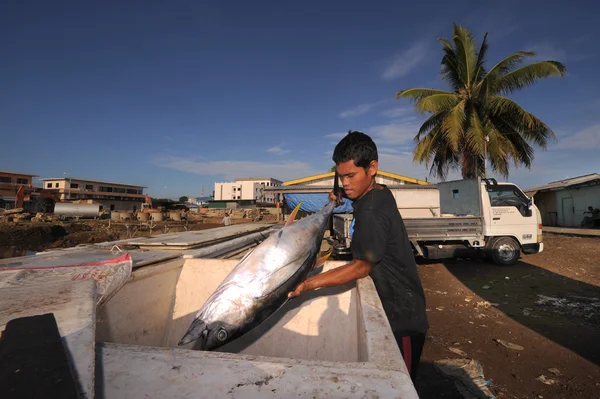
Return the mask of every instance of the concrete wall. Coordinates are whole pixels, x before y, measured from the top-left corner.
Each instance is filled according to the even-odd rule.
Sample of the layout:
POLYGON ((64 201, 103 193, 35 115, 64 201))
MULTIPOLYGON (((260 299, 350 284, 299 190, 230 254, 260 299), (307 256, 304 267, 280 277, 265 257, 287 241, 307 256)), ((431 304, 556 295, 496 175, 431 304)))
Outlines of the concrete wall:
POLYGON ((271 193, 263 194, 263 188, 269 186, 278 186, 280 183, 268 180, 239 180, 241 181, 231 182, 215 183, 215 200, 249 200, 273 203, 275 202, 275 195, 271 193))
MULTIPOLYGON (((556 197, 555 201, 558 223, 562 227, 579 227, 584 216, 583 212, 587 211, 587 206, 592 206, 595 208, 600 208, 600 184, 593 186, 588 186, 575 189, 573 188, 560 190, 555 192, 556 197)), ((586 216, 590 216, 588 213, 586 216)))
POLYGON ((170 320, 174 290, 183 264, 183 259, 160 265, 142 268, 135 270, 126 285, 119 290, 97 313, 96 340, 111 342, 153 346, 163 346, 165 336, 170 320))

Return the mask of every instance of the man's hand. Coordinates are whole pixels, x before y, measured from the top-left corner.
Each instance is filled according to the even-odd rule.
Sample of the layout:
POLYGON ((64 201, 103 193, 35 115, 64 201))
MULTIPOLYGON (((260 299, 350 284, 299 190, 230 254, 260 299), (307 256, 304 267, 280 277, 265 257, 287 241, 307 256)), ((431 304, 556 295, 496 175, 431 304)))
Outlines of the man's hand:
POLYGON ((288 298, 293 298, 302 294, 303 292, 317 289, 330 287, 339 286, 358 279, 368 276, 373 266, 369 262, 362 260, 352 260, 350 263, 330 270, 326 272, 310 277, 296 287, 294 291, 288 293, 288 298))
POLYGON ((307 288, 305 282, 302 282, 295 290, 289 293, 288 294, 288 298, 293 298, 298 296, 303 292, 307 290, 307 288))
POLYGON ((338 205, 341 205, 343 201, 342 198, 341 193, 338 197, 332 190, 329 194, 329 198, 328 196, 329 201, 336 201, 337 206, 338 205))

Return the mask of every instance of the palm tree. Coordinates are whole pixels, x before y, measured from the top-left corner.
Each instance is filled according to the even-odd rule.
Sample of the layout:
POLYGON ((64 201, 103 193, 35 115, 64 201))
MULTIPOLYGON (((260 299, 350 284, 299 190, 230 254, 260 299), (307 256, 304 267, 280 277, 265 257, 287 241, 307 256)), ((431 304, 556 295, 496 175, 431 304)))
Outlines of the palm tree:
POLYGON ((439 39, 445 52, 441 62, 441 78, 453 88, 449 91, 421 88, 408 88, 397 93, 396 99, 405 98, 415 101, 415 108, 418 112, 430 114, 415 137, 416 146, 413 152, 414 160, 431 165, 430 174, 444 180, 450 169, 461 169, 463 179, 486 175, 486 163, 488 158, 493 171, 506 178, 509 174, 509 164, 512 160, 515 166, 524 165, 529 169, 535 154, 531 143, 545 150, 549 139, 557 140, 552 130, 539 119, 505 96, 531 85, 541 79, 556 76, 564 77, 566 69, 564 65, 556 61, 543 61, 520 66, 528 57, 534 56, 533 52, 521 51, 508 56, 488 70, 484 67, 487 48, 487 32, 478 51, 473 35, 464 27, 454 24, 453 42, 444 38, 439 39))

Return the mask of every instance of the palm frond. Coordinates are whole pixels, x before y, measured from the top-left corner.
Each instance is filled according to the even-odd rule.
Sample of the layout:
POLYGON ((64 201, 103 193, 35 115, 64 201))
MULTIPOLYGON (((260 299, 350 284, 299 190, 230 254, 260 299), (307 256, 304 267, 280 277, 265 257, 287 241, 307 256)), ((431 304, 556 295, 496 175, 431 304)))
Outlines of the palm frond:
POLYGON ((456 58, 460 67, 462 81, 465 85, 469 85, 473 82, 472 80, 475 75, 477 57, 474 37, 470 31, 462 26, 454 24, 454 32, 453 39, 456 49, 456 58))
POLYGON ((476 110, 472 110, 469 114, 468 118, 469 122, 465 133, 464 142, 464 150, 477 155, 482 155, 484 152, 484 146, 485 136, 488 134, 484 126, 484 125, 480 119, 476 110))
POLYGON ((441 124, 447 113, 447 111, 441 111, 434 114, 427 119, 422 125, 419 131, 415 137, 415 141, 418 141, 423 136, 429 133, 433 129, 437 126, 438 128, 441 124))
POLYGON ((418 101, 425 97, 437 94, 453 94, 447 91, 427 88, 410 88, 403 90, 399 91, 396 95, 396 100, 402 98, 406 98, 414 101, 418 101))
POLYGON ((564 77, 567 68, 561 63, 556 61, 543 61, 524 66, 496 79, 491 86, 493 93, 502 94, 508 94, 533 84, 539 80, 553 76, 557 76, 564 77))
POLYGON ((462 101, 448 112, 441 125, 441 130, 449 146, 453 152, 458 153, 463 133, 464 124, 466 119, 464 105, 466 104, 462 101))
POLYGON ((556 137, 553 131, 537 117, 523 109, 519 104, 508 98, 501 96, 494 96, 490 98, 488 111, 491 118, 499 123, 510 125, 512 129, 518 132, 526 141, 532 141, 542 149, 547 149, 548 140, 556 141, 556 137))
POLYGON ((464 83, 461 79, 461 75, 460 66, 458 65, 456 52, 450 41, 445 38, 437 39, 442 43, 444 54, 441 63, 441 70, 440 72, 442 80, 449 84, 453 89, 454 91, 458 91, 462 87, 464 87, 464 83))
POLYGON ((488 34, 487 32, 484 36, 480 49, 477 55, 477 60, 475 66, 475 75, 472 83, 477 83, 484 78, 486 74, 484 66, 485 60, 485 56, 487 52, 488 47, 487 42, 487 38, 488 34))
POLYGON ((422 113, 429 112, 434 113, 442 111, 447 111, 455 107, 460 100, 460 97, 456 94, 451 93, 447 94, 436 94, 420 99, 415 105, 416 110, 422 113))

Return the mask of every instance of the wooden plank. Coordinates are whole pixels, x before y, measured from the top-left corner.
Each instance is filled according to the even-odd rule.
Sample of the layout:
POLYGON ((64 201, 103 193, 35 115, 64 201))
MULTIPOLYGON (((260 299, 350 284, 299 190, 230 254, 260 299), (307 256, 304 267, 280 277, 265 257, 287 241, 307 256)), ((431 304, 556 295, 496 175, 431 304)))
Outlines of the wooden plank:
POLYGON ((30 286, 7 287, 0 289, 0 331, 4 330, 7 323, 11 320, 23 317, 53 313, 61 336, 66 346, 79 383, 77 387, 80 397, 93 398, 95 363, 94 359, 96 307, 95 305, 96 285, 94 280, 82 280, 30 286))
POLYGON ((9 321, 0 341, 0 386, 2 390, 2 397, 6 399, 28 398, 61 399, 73 399, 78 397, 76 389, 76 382, 71 374, 69 362, 59 333, 57 324, 53 314, 49 313, 41 315, 19 318, 9 321))
POLYGON ((171 249, 188 249, 223 241, 247 234, 264 230, 271 228, 274 224, 264 224, 247 223, 205 230, 161 235, 150 239, 128 241, 128 245, 137 245, 141 248, 148 247, 159 247, 171 249))

